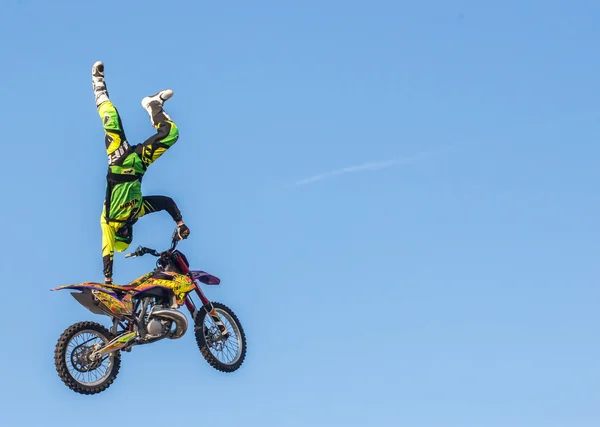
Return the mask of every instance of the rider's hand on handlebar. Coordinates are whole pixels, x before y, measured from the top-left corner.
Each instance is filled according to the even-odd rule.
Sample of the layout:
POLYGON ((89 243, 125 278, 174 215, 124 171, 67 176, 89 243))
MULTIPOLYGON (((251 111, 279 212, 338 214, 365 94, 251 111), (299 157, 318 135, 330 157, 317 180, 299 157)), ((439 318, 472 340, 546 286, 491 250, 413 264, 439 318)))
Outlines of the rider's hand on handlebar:
POLYGON ((185 239, 189 236, 190 232, 190 230, 182 221, 179 225, 178 223, 177 235, 179 238, 180 239, 185 239))

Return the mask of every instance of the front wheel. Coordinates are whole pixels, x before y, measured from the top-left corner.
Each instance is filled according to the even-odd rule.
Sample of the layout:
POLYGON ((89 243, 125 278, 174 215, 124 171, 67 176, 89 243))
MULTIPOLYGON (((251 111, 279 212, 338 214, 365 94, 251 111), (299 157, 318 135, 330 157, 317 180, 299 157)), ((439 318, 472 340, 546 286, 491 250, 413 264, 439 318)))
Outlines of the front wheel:
POLYGON ((78 393, 86 395, 97 394, 107 389, 115 379, 120 367, 120 352, 116 351, 97 360, 91 360, 89 356, 94 350, 108 343, 114 336, 110 331, 100 324, 88 321, 84 321, 75 324, 66 329, 60 337, 56 345, 54 356, 57 373, 63 382, 72 390, 78 393))
POLYGON ((207 313, 205 309, 200 309, 197 313, 195 321, 195 334, 198 347, 205 360, 214 368, 222 372, 234 372, 241 366, 245 358, 246 352, 246 339, 244 331, 239 320, 233 311, 223 304, 216 302, 212 303, 215 311, 229 332, 229 337, 225 338, 222 336, 220 330, 207 313))

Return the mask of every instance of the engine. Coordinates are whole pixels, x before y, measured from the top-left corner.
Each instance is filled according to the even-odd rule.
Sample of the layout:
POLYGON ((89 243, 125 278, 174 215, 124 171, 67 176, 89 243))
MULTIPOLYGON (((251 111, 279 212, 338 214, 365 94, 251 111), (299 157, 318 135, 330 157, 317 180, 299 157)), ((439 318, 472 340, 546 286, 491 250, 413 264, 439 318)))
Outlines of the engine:
POLYGON ((148 323, 146 327, 149 337, 150 338, 156 338, 167 334, 171 329, 172 321, 158 318, 152 318, 148 323))
POLYGON ((144 338, 147 340, 153 340, 165 338, 177 339, 183 336, 187 330, 188 324, 186 316, 182 313, 176 310, 159 306, 153 306, 148 316, 149 320, 146 325, 147 334, 144 338), (174 331, 172 328, 174 323, 175 325, 174 331))

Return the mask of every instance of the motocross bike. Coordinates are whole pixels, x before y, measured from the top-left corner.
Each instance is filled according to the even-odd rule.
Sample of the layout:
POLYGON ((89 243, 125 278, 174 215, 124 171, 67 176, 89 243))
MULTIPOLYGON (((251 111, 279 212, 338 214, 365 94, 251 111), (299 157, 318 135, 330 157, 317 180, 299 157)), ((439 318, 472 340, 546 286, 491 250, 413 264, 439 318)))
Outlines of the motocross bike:
POLYGON ((110 330, 96 322, 84 321, 73 324, 64 331, 57 342, 54 354, 55 367, 61 380, 75 392, 88 395, 99 393, 107 389, 114 381, 120 368, 121 352, 130 352, 134 346, 152 343, 164 339, 180 339, 188 329, 187 317, 177 309, 185 305, 189 311, 193 320, 197 345, 204 359, 214 368, 223 372, 235 372, 244 361, 246 353, 246 339, 244 331, 235 313, 224 304, 209 301, 201 290, 198 282, 208 285, 220 285, 220 279, 201 270, 190 270, 186 256, 176 248, 179 238, 175 231, 170 249, 163 252, 141 246, 134 252, 124 256, 128 258, 149 254, 157 257, 156 268, 123 286, 91 282, 87 282, 56 287, 51 291, 67 289, 78 291, 70 293, 79 303, 93 313, 107 316, 113 321, 110 330), (193 290, 202 303, 199 309, 190 296, 193 290))

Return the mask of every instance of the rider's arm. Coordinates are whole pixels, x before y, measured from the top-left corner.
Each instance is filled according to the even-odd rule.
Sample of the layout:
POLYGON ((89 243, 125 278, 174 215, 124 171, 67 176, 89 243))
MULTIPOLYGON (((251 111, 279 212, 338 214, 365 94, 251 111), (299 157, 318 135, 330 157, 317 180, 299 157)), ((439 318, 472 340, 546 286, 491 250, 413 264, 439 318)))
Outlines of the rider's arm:
POLYGON ((137 216, 142 216, 151 213, 166 210, 175 222, 179 225, 183 222, 181 213, 177 205, 172 198, 165 196, 144 196, 143 199, 141 214, 137 216))
POLYGON ((177 224, 179 237, 184 239, 188 237, 190 233, 189 228, 184 224, 181 213, 174 200, 166 196, 144 196, 143 200, 141 212, 138 216, 142 216, 146 214, 163 210, 166 210, 172 218, 177 224))

